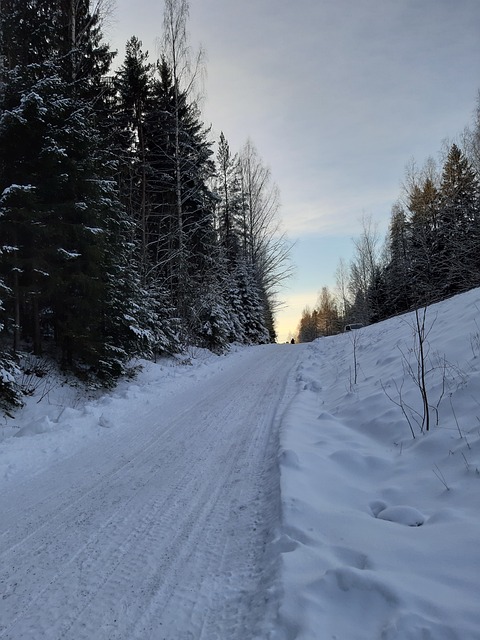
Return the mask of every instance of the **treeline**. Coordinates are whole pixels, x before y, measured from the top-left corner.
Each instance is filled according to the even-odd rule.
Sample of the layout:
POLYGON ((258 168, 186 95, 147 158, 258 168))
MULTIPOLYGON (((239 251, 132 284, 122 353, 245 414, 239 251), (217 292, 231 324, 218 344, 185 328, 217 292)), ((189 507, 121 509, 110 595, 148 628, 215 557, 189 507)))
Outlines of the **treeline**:
POLYGON ((114 74, 111 69, 114 55, 102 36, 102 18, 108 2, 84 0, 1 0, 0 24, 0 401, 5 405, 19 399, 15 381, 18 353, 28 351, 38 356, 48 350, 64 367, 106 386, 125 373, 130 358, 177 352, 190 343, 220 351, 233 341, 258 344, 275 340, 274 313, 276 288, 289 271, 288 247, 278 228, 278 193, 252 142, 233 155, 223 134, 216 155, 194 93, 196 65, 191 62, 186 33, 188 6, 187 0, 166 0, 162 54, 159 60, 151 63, 138 38, 130 38, 123 63, 114 74))
POLYGON ((334 294, 324 287, 315 310, 305 309, 300 320, 298 339, 303 342, 341 331, 346 323, 357 322, 367 325, 480 286, 480 102, 479 98, 474 126, 464 131, 462 144, 453 143, 446 147, 440 169, 431 157, 420 170, 412 163, 407 169, 401 197, 392 207, 388 233, 382 247, 375 223, 364 218, 362 233, 355 241, 354 257, 348 265, 341 259, 336 274, 337 290, 334 294))

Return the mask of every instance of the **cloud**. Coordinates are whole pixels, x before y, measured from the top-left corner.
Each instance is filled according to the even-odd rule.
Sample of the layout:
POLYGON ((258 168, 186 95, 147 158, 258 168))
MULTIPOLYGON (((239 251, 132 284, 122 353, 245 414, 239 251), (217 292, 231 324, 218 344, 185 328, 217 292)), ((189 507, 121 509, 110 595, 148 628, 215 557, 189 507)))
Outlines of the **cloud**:
MULTIPOLYGON (((204 117, 217 137, 222 130, 235 153, 250 137, 281 191, 283 227, 293 239, 299 238, 303 250, 294 253, 298 266, 294 285, 302 291, 310 290, 313 264, 318 284, 330 281, 338 258, 346 255, 348 239, 361 232, 359 221, 364 212, 380 222, 383 233, 388 227, 391 208, 400 195, 405 166, 413 156, 419 165, 440 150, 444 138, 453 139, 470 123, 479 86, 480 50, 480 0, 296 0, 245 0, 238 2, 219 0, 190 0, 189 30, 193 50, 202 42, 208 55, 204 117)), ((130 35, 137 34, 153 54, 155 39, 161 34, 163 5, 156 0, 117 0, 119 50, 130 35)))
POLYGON ((309 235, 336 236, 355 236, 361 232, 361 219, 363 215, 371 215, 373 219, 379 223, 382 230, 387 230, 390 218, 391 206, 398 198, 399 188, 386 189, 372 188, 371 192, 363 192, 350 193, 344 191, 342 199, 338 199, 333 196, 303 201, 300 200, 284 204, 281 210, 283 221, 283 225, 288 235, 293 238, 309 235))

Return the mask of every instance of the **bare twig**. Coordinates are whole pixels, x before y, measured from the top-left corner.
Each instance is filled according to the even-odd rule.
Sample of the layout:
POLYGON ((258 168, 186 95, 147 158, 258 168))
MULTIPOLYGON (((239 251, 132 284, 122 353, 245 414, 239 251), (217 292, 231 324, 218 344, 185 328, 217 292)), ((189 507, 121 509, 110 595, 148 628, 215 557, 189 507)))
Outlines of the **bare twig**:
POLYGON ((463 438, 463 435, 460 428, 458 421, 453 405, 451 394, 450 393, 449 401, 450 399, 450 404, 451 408, 456 424, 460 437, 461 438, 463 438))
POLYGON ((397 401, 388 393, 385 386, 381 380, 381 387, 388 399, 400 408, 408 424, 413 438, 415 439, 415 433, 409 416, 406 410, 406 406, 404 402, 402 397, 402 393, 403 381, 402 382, 402 386, 398 390, 398 385, 394 382, 398 396, 399 396, 399 400, 397 401))
POLYGON ((441 470, 440 469, 437 464, 435 464, 433 469, 432 470, 435 475, 442 483, 445 487, 448 492, 450 489, 441 470))

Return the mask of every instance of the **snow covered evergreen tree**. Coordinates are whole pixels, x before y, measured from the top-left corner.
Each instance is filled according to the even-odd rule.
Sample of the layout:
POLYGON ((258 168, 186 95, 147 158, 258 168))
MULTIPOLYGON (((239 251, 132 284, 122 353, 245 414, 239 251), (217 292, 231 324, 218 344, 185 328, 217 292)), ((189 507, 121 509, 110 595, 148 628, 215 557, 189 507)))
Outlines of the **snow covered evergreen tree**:
POLYGON ((16 3, 7 3, 10 13, 2 6, 2 19, 14 35, 2 51, 8 63, 3 69, 2 111, 0 115, 0 195, 3 214, 0 227, 12 250, 3 255, 2 270, 13 295, 7 303, 10 321, 7 327, 14 335, 13 345, 17 350, 20 338, 32 341, 34 353, 41 353, 43 339, 53 337, 64 366, 87 368, 107 382, 111 372, 122 369, 112 363, 123 349, 116 336, 106 330, 105 318, 115 313, 122 317, 126 309, 112 306, 112 285, 125 260, 126 228, 114 178, 117 170, 104 133, 102 103, 104 92, 103 74, 110 64, 112 55, 102 43, 97 8, 91 14, 89 2, 28 2, 22 8, 23 14, 19 24, 16 3), (40 37, 37 51, 35 38, 31 38, 35 59, 31 62, 31 50, 23 51, 23 42, 16 33, 16 26, 40 37), (45 23, 50 30, 45 34, 45 23))
POLYGON ((242 197, 240 168, 237 155, 232 155, 227 141, 222 131, 219 139, 217 155, 217 173, 215 189, 217 194, 216 221, 220 243, 224 255, 229 262, 234 262, 241 253, 242 245, 245 246, 243 218, 243 201, 242 197))
POLYGON ((148 54, 142 50, 142 42, 133 36, 127 43, 124 63, 117 72, 114 79, 117 100, 115 123, 120 159, 120 185, 122 197, 130 219, 135 222, 139 253, 141 276, 144 280, 149 269, 148 250, 148 229, 151 210, 151 191, 147 182, 151 169, 147 164, 147 153, 145 128, 151 101, 153 75, 153 66, 147 62, 148 54))
POLYGON ((386 301, 384 310, 383 308, 380 316, 385 317, 407 310, 410 306, 412 298, 412 288, 411 275, 409 233, 405 210, 398 202, 392 208, 391 218, 387 241, 387 263, 384 272, 386 301))
POLYGON ((270 342, 271 339, 267 325, 267 313, 261 285, 257 279, 257 275, 254 268, 241 258, 238 263, 234 273, 235 282, 237 288, 244 319, 243 333, 247 344, 262 344, 270 342))
POLYGON ((410 191, 407 203, 409 214, 408 220, 410 241, 409 254, 411 267, 412 301, 424 304, 438 296, 437 289, 438 281, 435 251, 439 222, 439 195, 438 188, 432 176, 428 175, 417 180, 410 191))
POLYGON ((263 267, 265 254, 260 247, 266 248, 268 233, 265 228, 265 235, 262 239, 256 224, 256 215, 259 211, 258 204, 267 193, 253 193, 255 189, 253 182, 248 180, 251 175, 244 173, 245 167, 238 155, 232 156, 226 138, 221 133, 217 155, 217 173, 215 190, 217 198, 216 215, 216 224, 220 246, 220 256, 229 279, 228 292, 236 335, 235 340, 248 343, 266 342, 275 340, 273 314, 265 285, 263 267))
POLYGON ((176 90, 172 73, 166 60, 162 59, 158 66, 158 78, 154 84, 153 95, 153 105, 147 127, 148 162, 150 167, 149 186, 153 201, 151 215, 148 227, 148 245, 151 251, 150 259, 166 283, 179 315, 184 319, 187 333, 193 331, 193 337, 198 328, 197 319, 206 285, 216 280, 218 246, 213 219, 214 199, 208 185, 214 172, 211 145, 195 104, 188 104, 186 94, 176 90))
MULTIPOLYGON (((13 407, 21 405, 21 393, 16 382, 16 378, 18 374, 18 368, 14 360, 9 354, 0 337, 0 410, 6 411, 13 407)), ((4 324, 2 317, 5 310, 3 304, 3 297, 8 296, 9 290, 0 278, 0 336, 4 328, 4 324)), ((4 248, 0 247, 0 255, 9 248, 4 248)))
POLYGON ((452 144, 443 169, 439 198, 438 226, 435 236, 434 246, 435 256, 435 273, 437 288, 444 295, 450 295, 479 284, 479 240, 480 236, 479 225, 479 190, 478 181, 474 171, 466 158, 457 145, 452 144))
MULTIPOLYGON (((191 90, 196 71, 185 73, 190 61, 186 36, 187 0, 167 0, 165 10, 163 56, 156 66, 149 63, 138 39, 129 40, 125 61, 113 82, 107 77, 113 56, 102 35, 102 12, 107 0, 24 0, 2 0, 0 19, 0 226, 1 237, 0 274, 2 285, 2 341, 14 350, 30 349, 38 356, 46 349, 55 353, 63 365, 111 384, 124 370, 130 356, 171 352, 192 341, 220 351, 233 340, 254 343, 274 339, 273 305, 274 292, 285 256, 272 215, 276 210, 276 187, 269 184, 269 173, 252 153, 248 173, 245 164, 230 156, 225 139, 221 145, 225 163, 223 198, 218 198, 211 189, 215 171, 210 140, 191 90)), ((4 372, 13 363, 5 357, 4 372)))

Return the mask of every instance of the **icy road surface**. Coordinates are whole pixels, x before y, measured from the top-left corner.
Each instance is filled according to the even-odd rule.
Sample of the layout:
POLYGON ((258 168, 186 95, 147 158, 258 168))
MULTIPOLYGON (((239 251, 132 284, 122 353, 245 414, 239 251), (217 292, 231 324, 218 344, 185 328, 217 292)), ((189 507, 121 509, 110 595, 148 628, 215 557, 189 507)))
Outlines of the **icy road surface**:
POLYGON ((90 441, 67 458, 20 482, 12 483, 0 498, 0 638, 11 640, 200 640, 247 640, 264 637, 264 621, 275 614, 275 597, 270 597, 276 562, 266 551, 279 517, 278 426, 283 411, 294 391, 292 370, 304 346, 270 345, 245 350, 241 358, 226 359, 222 370, 206 380, 192 380, 174 396, 150 395, 143 405, 125 400, 111 408, 116 421, 100 443, 90 441))

